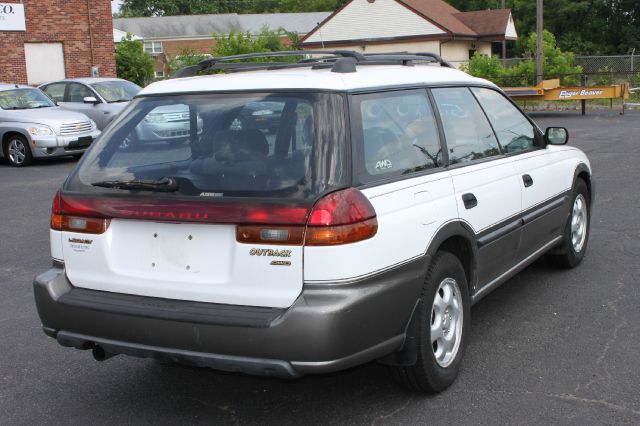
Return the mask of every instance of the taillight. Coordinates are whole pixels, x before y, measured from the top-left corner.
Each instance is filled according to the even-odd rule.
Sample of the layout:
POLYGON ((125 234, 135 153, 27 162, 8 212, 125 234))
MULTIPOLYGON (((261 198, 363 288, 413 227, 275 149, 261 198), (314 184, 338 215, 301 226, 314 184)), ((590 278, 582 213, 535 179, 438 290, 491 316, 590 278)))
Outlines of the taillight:
POLYGON ((76 215, 79 212, 73 212, 65 211, 64 205, 60 191, 58 191, 55 196, 52 205, 51 228, 55 230, 81 233, 100 234, 104 233, 108 228, 110 223, 110 219, 104 218, 89 217, 76 215))
POLYGON ((52 204, 51 228, 55 230, 96 234, 104 233, 108 228, 112 218, 161 221, 194 222, 218 224, 228 223, 237 224, 236 238, 238 242, 256 244, 295 245, 319 246, 354 243, 373 237, 377 232, 377 222, 375 210, 367 198, 358 189, 350 188, 329 194, 318 200, 309 213, 309 207, 302 204, 251 203, 241 202, 214 203, 202 201, 143 199, 82 196, 64 196, 58 191, 52 204))
POLYGON ((288 245, 302 245, 304 240, 304 226, 277 227, 265 225, 261 226, 245 225, 241 225, 237 227, 236 237, 237 241, 242 243, 263 244, 288 245))
POLYGON ((243 243, 289 245, 321 246, 345 244, 366 240, 374 236, 377 232, 378 225, 375 210, 367 198, 357 189, 350 188, 332 193, 322 198, 314 205, 306 225, 300 226, 242 225, 237 227, 237 241, 243 243))
POLYGON ((375 210, 367 198, 357 189, 351 188, 329 194, 318 201, 314 206, 307 225, 305 236, 305 246, 321 246, 353 243, 371 238, 376 234, 378 225, 375 210))

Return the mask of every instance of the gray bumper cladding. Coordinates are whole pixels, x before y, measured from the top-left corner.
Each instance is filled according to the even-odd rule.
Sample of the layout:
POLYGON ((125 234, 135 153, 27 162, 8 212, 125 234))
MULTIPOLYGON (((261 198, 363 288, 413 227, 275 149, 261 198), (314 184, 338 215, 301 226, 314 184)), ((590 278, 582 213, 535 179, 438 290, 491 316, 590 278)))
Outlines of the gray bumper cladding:
POLYGON ((263 308, 212 304, 110 293, 74 287, 67 279, 63 266, 59 265, 35 278, 34 287, 36 303, 45 333, 54 338, 63 346, 86 350, 93 349, 95 359, 104 360, 115 354, 123 354, 137 357, 162 359, 226 371, 285 378, 295 378, 305 374, 337 371, 380 358, 397 350, 402 346, 406 327, 419 294, 429 257, 423 257, 393 269, 346 283, 307 284, 298 299, 287 309, 263 308))

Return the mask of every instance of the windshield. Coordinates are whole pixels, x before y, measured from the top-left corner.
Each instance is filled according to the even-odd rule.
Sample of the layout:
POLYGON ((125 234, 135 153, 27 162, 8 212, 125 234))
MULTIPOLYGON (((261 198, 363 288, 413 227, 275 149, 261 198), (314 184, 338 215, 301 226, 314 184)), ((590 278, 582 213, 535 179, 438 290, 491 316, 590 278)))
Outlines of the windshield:
POLYGON ((56 106, 51 99, 38 89, 24 88, 10 90, 0 91, 0 108, 7 110, 18 110, 51 107, 56 106))
POLYGON ((148 181, 177 183, 177 189, 173 188, 171 196, 226 197, 277 197, 303 199, 312 198, 331 187, 343 185, 347 178, 344 96, 337 94, 302 93, 288 94, 210 94, 137 98, 125 109, 117 121, 94 145, 71 180, 69 189, 96 192, 122 193, 133 188, 140 190, 140 179, 147 189, 152 186, 148 181))
POLYGON ((142 89, 137 85, 128 81, 104 81, 106 82, 95 83, 91 85, 108 103, 129 101, 142 89))

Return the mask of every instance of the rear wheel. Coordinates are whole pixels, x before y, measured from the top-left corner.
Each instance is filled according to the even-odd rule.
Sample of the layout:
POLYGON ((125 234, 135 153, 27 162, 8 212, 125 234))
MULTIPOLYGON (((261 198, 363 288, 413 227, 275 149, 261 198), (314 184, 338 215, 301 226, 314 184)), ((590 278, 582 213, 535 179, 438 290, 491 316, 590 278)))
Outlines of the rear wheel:
POLYGON ((566 268, 572 268, 577 266, 583 259, 587 248, 590 230, 590 201, 588 189, 586 183, 580 178, 573 189, 570 215, 565 226, 562 243, 553 253, 548 256, 549 261, 554 265, 566 268))
POLYGON ((30 165, 33 161, 33 157, 28 142, 24 136, 16 134, 13 134, 6 138, 3 145, 4 155, 11 165, 15 167, 22 167, 30 165))
POLYGON ((417 355, 417 360, 414 365, 406 367, 391 367, 393 376, 400 385, 414 391, 425 392, 439 392, 450 386, 458 375, 466 343, 466 337, 470 316, 470 308, 467 281, 462 264, 456 256, 447 252, 437 252, 429 269, 423 286, 417 324, 413 331, 415 335, 417 355))

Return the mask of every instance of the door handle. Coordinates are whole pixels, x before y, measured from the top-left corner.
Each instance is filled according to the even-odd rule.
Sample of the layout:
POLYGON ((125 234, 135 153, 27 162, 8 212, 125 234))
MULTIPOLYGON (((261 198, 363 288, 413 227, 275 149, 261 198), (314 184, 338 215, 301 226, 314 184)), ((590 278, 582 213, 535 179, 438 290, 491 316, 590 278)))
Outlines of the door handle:
POLYGON ((478 203, 478 202, 474 194, 470 193, 467 193, 462 195, 462 199, 466 209, 470 209, 476 207, 478 203))
POLYGON ((529 187, 533 185, 533 180, 531 176, 527 174, 524 174, 522 177, 523 182, 525 187, 529 187))

